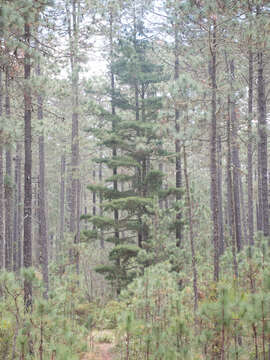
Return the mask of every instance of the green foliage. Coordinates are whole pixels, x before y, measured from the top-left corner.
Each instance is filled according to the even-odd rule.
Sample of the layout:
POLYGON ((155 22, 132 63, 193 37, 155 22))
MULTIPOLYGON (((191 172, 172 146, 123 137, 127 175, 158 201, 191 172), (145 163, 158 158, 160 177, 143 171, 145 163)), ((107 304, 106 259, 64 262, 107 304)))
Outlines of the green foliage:
POLYGON ((26 313, 24 308, 23 293, 23 283, 15 279, 13 274, 3 272, 0 277, 0 284, 2 300, 0 307, 0 359, 11 360, 13 351, 15 358, 29 357, 30 345, 35 358, 39 358, 41 349, 44 359, 50 359, 54 351, 57 359, 74 359, 78 360, 78 354, 85 349, 85 343, 84 338, 87 332, 86 328, 80 325, 75 316, 75 312, 72 310, 76 304, 76 297, 73 296, 68 299, 68 293, 64 291, 63 287, 58 287, 57 292, 50 294, 49 300, 42 299, 43 287, 32 269, 23 270, 23 277, 32 282, 34 298, 32 313, 26 313), (68 307, 72 303, 72 307, 68 307))
POLYGON ((122 313, 118 325, 119 350, 123 355, 129 352, 130 359, 136 359, 140 356, 148 356, 149 359, 176 359, 180 358, 191 359, 190 350, 188 346, 190 342, 188 325, 190 320, 187 315, 185 308, 181 306, 177 275, 170 271, 170 265, 167 263, 163 263, 147 268, 143 276, 134 280, 125 291, 121 292, 121 302, 126 303, 126 308, 122 313), (124 336, 127 340, 126 345, 121 341, 124 336))

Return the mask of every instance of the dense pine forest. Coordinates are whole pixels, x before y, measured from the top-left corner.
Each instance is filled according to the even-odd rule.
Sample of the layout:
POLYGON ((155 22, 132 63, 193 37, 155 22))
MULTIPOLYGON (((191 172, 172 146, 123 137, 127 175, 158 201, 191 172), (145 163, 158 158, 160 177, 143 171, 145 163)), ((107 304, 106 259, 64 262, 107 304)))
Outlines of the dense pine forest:
POLYGON ((0 0, 0 360, 217 360, 270 360, 270 164, 268 153, 270 90, 270 1, 261 0, 0 0))

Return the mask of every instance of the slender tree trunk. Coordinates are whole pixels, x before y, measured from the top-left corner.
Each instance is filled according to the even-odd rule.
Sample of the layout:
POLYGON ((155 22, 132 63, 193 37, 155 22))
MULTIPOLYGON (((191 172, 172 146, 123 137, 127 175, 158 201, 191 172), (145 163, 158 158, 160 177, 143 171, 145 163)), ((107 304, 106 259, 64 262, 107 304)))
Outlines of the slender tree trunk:
MULTIPOLYGON (((24 135, 25 145, 25 154, 24 177, 24 231, 23 254, 23 264, 26 269, 32 266, 32 153, 31 120, 31 109, 32 105, 30 81, 31 71, 31 67, 29 49, 25 50, 24 65, 24 77, 25 81, 24 92, 24 117, 25 131, 24 135)), ((26 311, 32 311, 32 285, 30 280, 26 278, 24 282, 24 302, 26 311)), ((26 46, 30 46, 30 23, 25 23, 24 29, 26 46)))
POLYGON ((19 224, 18 209, 19 211, 19 179, 20 175, 19 173, 21 169, 20 168, 20 156, 21 156, 19 151, 20 147, 20 146, 17 140, 16 149, 15 169, 14 180, 15 185, 14 188, 14 197, 13 218, 13 271, 16 272, 19 268, 19 231, 21 224, 19 224))
MULTIPOLYGON (((100 191, 99 202, 99 215, 102 216, 103 216, 103 207, 102 209, 103 198, 102 194, 100 191)), ((102 163, 99 163, 99 183, 102 183, 103 179, 103 170, 102 163)), ((101 248, 104 249, 104 235, 103 230, 101 230, 101 234, 100 243, 101 248)), ((100 157, 102 157, 102 150, 100 150, 100 157)))
MULTIPOLYGON (((113 64, 113 11, 111 8, 110 13, 110 59, 111 63, 110 65, 111 87, 111 103, 112 125, 112 131, 114 132, 116 128, 116 122, 115 95, 115 79, 112 66, 113 64)), ((114 236, 115 234, 115 243, 116 245, 120 243, 120 236, 119 231, 117 227, 119 219, 119 211, 116 209, 114 209, 114 221, 116 226, 114 236)), ((113 188, 116 193, 118 190, 118 183, 115 177, 113 183, 113 188)), ((114 159, 117 155, 117 149, 116 144, 113 148, 112 153, 114 159)), ((116 177, 117 175, 117 166, 113 167, 113 176, 116 177)))
POLYGON ((192 262, 193 281, 194 301, 194 312, 196 312, 198 307, 198 291, 197 276, 196 257, 194 240, 193 223, 192 207, 193 208, 190 192, 189 180, 188 176, 187 165, 187 158, 185 145, 183 146, 184 166, 184 171, 186 190, 186 197, 188 210, 189 228, 189 234, 191 250, 192 262))
MULTIPOLYGON (((162 162, 160 162, 158 166, 160 172, 163 173, 164 173, 164 171, 163 167, 164 167, 162 162)), ((164 208, 164 203, 162 199, 160 197, 159 202, 159 206, 161 210, 164 208)), ((163 187, 163 182, 161 187, 162 189, 163 187)))
MULTIPOLYGON (((3 172, 4 174, 3 168, 4 164, 3 163, 3 132, 1 128, 0 131, 0 272, 4 267, 4 185, 3 172)), ((0 68, 0 120, 3 114, 3 104, 2 106, 3 98, 2 76, 2 71, 0 68)))
POLYGON ((247 153, 248 161, 248 176, 247 180, 248 186, 248 218, 249 240, 249 246, 254 246, 254 214, 253 191, 253 145, 252 130, 253 108, 253 54, 252 50, 249 50, 249 70, 248 93, 248 150, 247 148, 248 154, 247 153))
MULTIPOLYGON (((6 164, 5 187, 5 267, 7 271, 12 271, 12 199, 13 195, 12 176, 12 155, 11 146, 9 142, 6 148, 6 164)), ((6 117, 10 119, 10 107, 9 84, 9 71, 7 67, 6 71, 5 86, 6 95, 5 93, 5 107, 6 117)))
MULTIPOLYGON (((139 92, 137 82, 135 84, 135 107, 136 121, 139 121, 140 119, 139 106, 139 92)), ((142 221, 140 215, 139 217, 139 221, 140 227, 138 231, 138 245, 141 249, 142 247, 143 238, 142 229, 142 221)), ((140 196, 142 196, 141 193, 141 182, 142 172, 140 167, 139 166, 136 170, 136 173, 139 191, 140 196)), ((138 129, 137 134, 137 136, 140 136, 140 133, 138 129)))
POLYGON ((239 173, 240 171, 239 150, 238 147, 238 127, 236 113, 236 105, 234 97, 235 96, 233 92, 233 86, 235 81, 234 68, 234 62, 233 59, 230 63, 231 88, 231 101, 230 105, 231 115, 231 120, 232 142, 232 163, 233 185, 234 212, 235 220, 235 230, 237 251, 239 252, 242 248, 242 233, 241 218, 240 195, 239 173))
MULTIPOLYGON (((96 216, 96 191, 93 191, 92 196, 92 201, 93 205, 92 210, 92 215, 95 216, 96 216)), ((96 182, 96 175, 95 164, 92 172, 93 178, 94 185, 96 182)), ((95 224, 94 227, 95 229, 95 224)))
POLYGON ((62 154, 61 159, 61 164, 60 183, 60 221, 59 238, 59 242, 57 251, 58 255, 61 251, 63 247, 64 237, 65 216, 65 169, 66 165, 65 154, 62 154))
MULTIPOLYGON (((182 173, 181 152, 181 148, 179 136, 180 136, 180 113, 179 106, 177 103, 178 99, 176 99, 175 110, 175 122, 176 138, 175 143, 176 163, 175 168, 176 184, 176 188, 181 190, 182 186, 182 173)), ((175 42, 174 47, 175 45, 175 53, 174 76, 174 80, 177 82, 179 78, 179 25, 177 20, 175 26, 174 40, 175 42)), ((178 210, 176 217, 176 243, 177 247, 181 247, 182 243, 182 223, 181 225, 182 217, 181 210, 178 210)), ((179 191, 176 196, 176 201, 181 201, 182 195, 179 191)))
POLYGON ((17 180, 17 206, 18 204, 17 217, 18 226, 17 233, 17 242, 18 246, 17 249, 18 253, 17 260, 18 261, 17 266, 17 270, 20 270, 22 266, 22 224, 23 226, 22 217, 22 156, 22 146, 18 141, 16 150, 17 154, 16 158, 17 180))
MULTIPOLYGON (((48 298, 49 283, 48 264, 48 233, 47 228, 46 205, 45 174, 46 174, 45 157, 44 131, 42 127, 41 133, 38 140, 39 146, 39 180, 38 203, 38 215, 39 237, 39 247, 38 245, 39 253, 39 263, 41 267, 42 271, 43 280, 45 288, 44 294, 43 294, 46 299, 48 298)), ((42 97, 39 93, 37 100, 38 106, 38 120, 43 128, 43 101, 42 97)), ((37 76, 41 76, 40 64, 38 62, 36 73, 37 76)))
POLYGON ((213 20, 212 40, 211 45, 211 62, 210 69, 211 89, 212 93, 211 106, 211 139, 210 162, 211 184, 211 194, 212 222, 213 226, 212 231, 214 251, 214 281, 219 281, 219 228, 218 224, 219 214, 218 191, 218 183, 217 162, 216 158, 217 144, 217 130, 216 107, 216 94, 217 90, 216 77, 216 57, 217 39, 216 41, 217 33, 217 29, 216 20, 213 20))
POLYGON ((231 145, 231 116, 230 105, 231 103, 230 96, 228 96, 228 103, 227 126, 227 169, 228 203, 228 208, 230 208, 230 211, 228 213, 229 223, 231 227, 230 230, 232 241, 233 266, 234 274, 234 275, 237 280, 238 276, 238 267, 236 255, 236 236, 235 227, 234 204, 234 199, 233 197, 234 193, 232 189, 233 188, 232 173, 232 169, 231 152, 232 154, 231 145))
MULTIPOLYGON (((70 61, 71 65, 72 81, 72 123, 71 146, 71 163, 72 171, 71 194, 71 208, 70 231, 74 236, 74 243, 76 247, 79 243, 80 215, 80 190, 79 167, 79 116, 78 112, 79 102, 79 75, 78 52, 79 19, 80 5, 80 0, 72 0, 72 29, 70 22, 69 26, 70 46, 71 54, 70 61)), ((79 251, 78 247, 73 252, 76 265, 77 273, 79 272, 79 251)))
POLYGON ((267 137, 267 129, 266 106, 265 81, 263 72, 264 70, 263 57, 263 53, 259 52, 257 55, 258 59, 258 93, 257 102, 258 124, 258 146, 259 160, 258 169, 259 181, 260 185, 258 191, 261 197, 262 214, 262 228, 264 236, 267 237, 269 236, 269 222, 268 185, 268 160, 267 137))
POLYGON ((218 171, 218 188, 219 208, 219 255, 222 255, 224 252, 224 231, 223 210, 223 204, 222 183, 222 150, 221 137, 219 134, 218 138, 217 151, 218 171))
POLYGON ((240 196, 241 214, 241 219, 243 227, 243 235, 244 237, 243 241, 243 245, 248 245, 248 237, 247 222, 247 218, 245 202, 245 198, 244 194, 243 183, 241 174, 239 174, 239 178, 240 196))
POLYGON ((39 264, 41 265, 43 280, 45 287, 44 297, 47 298, 48 294, 49 285, 48 264, 48 240, 47 225, 46 210, 45 205, 46 207, 45 196, 46 196, 45 191, 45 159, 44 132, 39 138, 39 182, 38 205, 38 211, 39 233, 39 245, 38 247, 40 252, 39 255, 39 264))

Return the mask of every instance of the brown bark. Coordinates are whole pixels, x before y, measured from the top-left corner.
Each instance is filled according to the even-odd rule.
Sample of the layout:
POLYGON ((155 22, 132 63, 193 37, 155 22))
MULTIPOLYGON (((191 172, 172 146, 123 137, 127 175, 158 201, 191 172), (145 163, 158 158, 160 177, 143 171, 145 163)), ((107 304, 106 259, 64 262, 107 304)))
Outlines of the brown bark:
MULTIPOLYGON (((176 132, 175 149, 176 156, 175 173, 176 188, 181 189, 182 187, 182 172, 181 151, 181 147, 179 138, 180 132, 180 112, 179 107, 177 103, 178 99, 176 99, 175 110, 175 128, 176 132)), ((174 74, 174 78, 176 82, 179 78, 179 25, 176 20, 174 38, 175 44, 174 43, 175 48, 175 53, 174 74)), ((182 226, 181 222, 182 218, 181 210, 178 210, 176 217, 176 244, 179 248, 182 244, 182 226)), ((176 196, 176 201, 181 201, 182 197, 181 193, 179 191, 176 196)))
MULTIPOLYGON (((100 191, 99 198, 99 215, 102 216, 103 216, 103 206, 102 208, 103 198, 102 194, 100 191)), ((103 180, 103 170, 102 163, 99 163, 99 183, 101 184, 103 180)), ((104 247, 104 235, 103 230, 101 230, 100 239, 100 245, 103 250, 104 247)), ((100 150, 100 157, 102 157, 102 150, 100 150)))
MULTIPOLYGON (((92 196, 92 205, 93 203, 92 210, 92 215, 95 216, 96 216, 96 191, 93 191, 92 196)), ((93 179, 94 185, 96 182, 96 175, 95 164, 92 172, 93 179)))
MULTIPOLYGON (((0 130, 0 270, 2 270, 4 266, 4 185, 3 172, 4 174, 3 167, 3 132, 1 128, 0 130)), ((2 72, 0 68, 0 118, 2 117, 3 113, 2 102, 3 96, 2 91, 3 93, 2 80, 2 72)))
MULTIPOLYGON (((78 52, 79 15, 80 1, 74 0, 72 2, 72 12, 71 16, 72 20, 72 28, 71 25, 71 20, 69 20, 69 33, 71 54, 70 59, 72 79, 72 123, 71 146, 71 169, 72 173, 71 188, 71 208, 70 227, 70 231, 74 236, 74 244, 76 247, 79 242, 80 216, 80 191, 79 168, 79 116, 78 112, 79 102, 79 75, 78 52)), ((79 251, 77 247, 76 250, 71 252, 74 254, 77 272, 79 271, 79 251)))
POLYGON ((259 156, 258 169, 258 178, 259 186, 258 190, 259 194, 259 198, 261 198, 261 209, 262 213, 258 215, 262 217, 262 228, 264 236, 267 237, 269 236, 269 223, 268 186, 268 159, 267 136, 267 130, 266 107, 266 103, 265 84, 264 73, 263 52, 259 52, 257 55, 258 65, 258 83, 257 90, 258 88, 257 101, 258 125, 258 152, 259 156))
MULTIPOLYGON (((6 149, 6 163, 5 186, 5 267, 7 271, 12 271, 12 201, 13 196, 12 175, 12 153, 10 143, 8 143, 6 149)), ((9 84, 9 72, 7 67, 6 71, 5 86, 5 109, 6 117, 10 119, 10 107, 9 84)))
MULTIPOLYGON (((110 13, 110 59, 111 63, 110 65, 111 87, 111 103, 112 125, 112 131, 115 131, 116 125, 116 121, 115 94, 115 79, 112 67, 113 61, 113 13, 111 8, 110 13)), ((115 245, 119 244, 120 240, 120 235, 118 230, 116 226, 115 234, 114 232, 115 240, 115 245)), ((114 209, 114 217, 115 225, 117 225, 119 220, 119 211, 116 209, 114 209)), ((118 183, 116 179, 113 182, 113 188, 116 193, 118 190, 118 183)), ((112 154, 113 158, 117 156, 117 148, 115 144, 112 151, 112 154)), ((113 175, 116 176, 117 174, 117 166, 113 167, 113 175)))
POLYGON ((227 126, 227 188, 228 192, 227 196, 228 202, 228 207, 230 210, 228 213, 229 222, 230 226, 230 232, 232 240, 232 244, 233 264, 234 274, 235 278, 238 278, 238 265, 236 255, 236 241, 235 226, 234 205, 234 201, 233 194, 234 196, 233 188, 232 173, 232 169, 231 152, 232 154, 231 145, 231 115, 230 106, 231 102, 230 100, 230 96, 228 96, 228 103, 227 126))
POLYGON ((216 152, 217 150, 217 129, 216 106, 216 95, 217 91, 216 74, 216 69, 217 65, 216 62, 217 40, 217 29, 216 20, 213 20, 212 38, 211 45, 211 54, 210 75, 212 96, 211 101, 211 129, 210 152, 210 164, 211 186, 211 192, 212 228, 212 232, 214 251, 214 281, 219 281, 219 229, 218 222, 219 214, 218 191, 218 180, 216 152))
POLYGON ((218 136, 217 151, 218 172, 218 189, 219 209, 219 220, 218 218, 219 226, 219 255, 222 255, 224 252, 224 231, 223 210, 223 201, 222 184, 223 186, 222 179, 222 148, 221 137, 220 135, 218 136))
POLYGON ((249 246, 254 246, 254 214, 253 191, 253 147, 252 130, 253 108, 253 55, 252 50, 249 50, 249 69, 248 92, 248 147, 247 151, 248 163, 248 173, 247 177, 248 191, 248 226, 249 246))
MULTIPOLYGON (((46 174, 45 151, 43 115, 43 100, 42 96, 38 90, 37 99, 37 118, 40 125, 42 129, 38 139, 39 153, 39 171, 38 194, 38 251, 39 249, 38 263, 41 268, 44 285, 45 289, 43 294, 44 298, 48 299, 49 284, 48 261, 48 237, 47 222, 46 199, 45 174, 46 174)), ((39 77, 41 76, 41 70, 40 61, 38 58, 36 69, 36 76, 39 77)), ((38 51, 38 42, 37 40, 36 45, 38 51)))
MULTIPOLYGON (((24 180, 24 230, 23 253, 23 264, 26 269, 32 266, 32 150, 31 127, 31 106, 32 101, 31 94, 31 88, 29 83, 31 74, 31 67, 29 50, 25 50, 24 65, 24 77, 25 81, 24 90, 24 121, 25 127, 24 131, 25 151, 24 180)), ((26 311, 32 311, 32 283, 27 279, 24 280, 24 302, 26 311)), ((30 39, 30 24, 26 22, 24 27, 26 47, 29 47, 30 39)))
POLYGON ((196 257, 195 246, 194 242, 193 221, 193 217, 192 210, 193 206, 190 193, 190 189, 189 182, 187 166, 187 158, 185 145, 183 146, 184 168, 184 175, 185 179, 186 195, 189 224, 189 234, 191 251, 192 263, 193 280, 194 302, 194 312, 196 312, 198 307, 198 291, 197 276, 196 257))
MULTIPOLYGON (((45 171, 46 173, 45 164, 45 155, 44 134, 44 130, 42 130, 42 133, 39 137, 39 181, 38 204, 38 213, 39 235, 39 265, 41 266, 44 285, 45 285, 44 297, 47 298, 48 294, 49 287, 48 264, 48 241, 47 226, 45 192, 45 171)), ((38 98, 38 120, 42 121, 43 117, 42 102, 40 95, 38 98)))
POLYGON ((19 187, 21 186, 20 171, 21 173, 21 157, 20 159, 21 146, 17 140, 16 147, 15 169, 14 180, 15 185, 14 188, 14 196, 13 219, 13 270, 14 272, 19 270, 21 265, 19 257, 21 255, 21 251, 19 249, 20 245, 21 224, 19 220, 21 221, 21 213, 19 219, 19 209, 20 205, 19 200, 19 195, 21 201, 21 195, 19 187))
POLYGON ((243 185, 242 177, 240 173, 239 175, 239 179, 240 195, 241 214, 241 218, 243 231, 243 245, 248 245, 248 238, 247 221, 247 217, 245 199, 243 185))
POLYGON ((232 170, 233 180, 232 178, 233 184, 233 196, 234 212, 235 222, 234 220, 235 227, 235 231, 237 251, 241 251, 242 247, 242 229, 241 218, 240 195, 239 173, 240 171, 239 150, 238 139, 238 127, 236 113, 236 103, 234 98, 235 94, 233 94, 233 88, 235 80, 234 67, 234 62, 235 61, 231 60, 230 65, 231 87, 230 108, 232 140, 232 170))
POLYGON ((16 151, 17 154, 16 159, 17 185, 17 221, 18 225, 17 234, 17 270, 21 269, 22 265, 22 156, 22 146, 18 141, 16 151))
POLYGON ((63 246, 64 236, 65 216, 65 171, 66 163, 65 154, 62 154, 61 159, 61 164, 60 183, 60 220, 59 239, 59 243, 57 249, 57 250, 58 255, 61 251, 63 246))

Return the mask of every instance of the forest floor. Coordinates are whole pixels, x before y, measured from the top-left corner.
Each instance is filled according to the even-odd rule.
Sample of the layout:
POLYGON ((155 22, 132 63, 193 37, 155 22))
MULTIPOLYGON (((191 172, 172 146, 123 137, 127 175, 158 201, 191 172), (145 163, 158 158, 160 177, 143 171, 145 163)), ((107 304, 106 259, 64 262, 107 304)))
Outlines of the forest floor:
POLYGON ((107 330, 105 331, 96 331, 90 334, 89 338, 89 342, 91 346, 91 351, 83 354, 83 355, 80 360, 114 360, 115 358, 113 353, 114 345, 114 336, 112 331, 107 330), (109 342, 105 339, 109 339, 113 341, 109 342))

